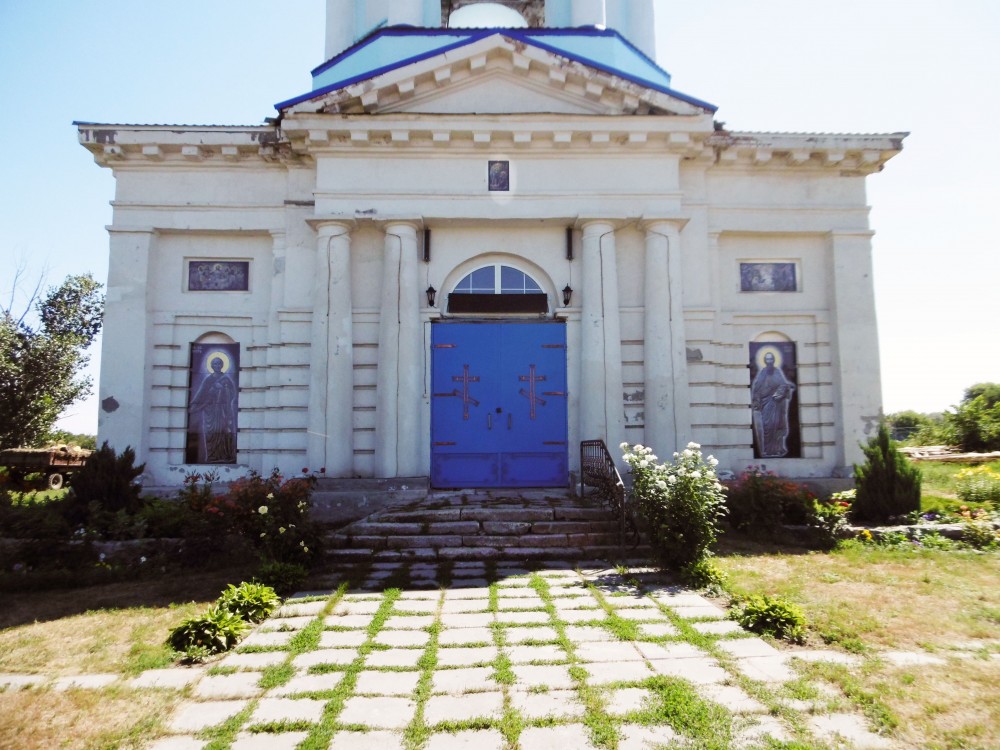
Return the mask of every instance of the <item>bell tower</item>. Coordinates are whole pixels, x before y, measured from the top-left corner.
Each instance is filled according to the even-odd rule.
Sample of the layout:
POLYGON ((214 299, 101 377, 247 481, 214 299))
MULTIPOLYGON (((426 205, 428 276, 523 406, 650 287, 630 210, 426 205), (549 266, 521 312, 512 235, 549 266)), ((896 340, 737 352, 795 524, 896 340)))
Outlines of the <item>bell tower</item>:
POLYGON ((655 59, 655 0, 482 0, 327 0, 326 59, 331 58, 378 28, 400 25, 428 28, 447 28, 451 26, 510 27, 569 28, 593 26, 615 30, 651 59, 655 59), (522 21, 518 22, 512 13, 516 13, 522 21))

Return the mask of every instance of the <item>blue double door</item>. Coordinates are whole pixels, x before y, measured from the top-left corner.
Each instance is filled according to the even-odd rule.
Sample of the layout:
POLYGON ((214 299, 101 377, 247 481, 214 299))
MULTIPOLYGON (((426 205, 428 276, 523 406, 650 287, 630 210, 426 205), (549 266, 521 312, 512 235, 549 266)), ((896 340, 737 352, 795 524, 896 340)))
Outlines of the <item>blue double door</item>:
POLYGON ((435 487, 529 487, 566 486, 568 479, 566 356, 566 329, 563 323, 464 323, 438 323, 432 325, 431 483, 435 487))

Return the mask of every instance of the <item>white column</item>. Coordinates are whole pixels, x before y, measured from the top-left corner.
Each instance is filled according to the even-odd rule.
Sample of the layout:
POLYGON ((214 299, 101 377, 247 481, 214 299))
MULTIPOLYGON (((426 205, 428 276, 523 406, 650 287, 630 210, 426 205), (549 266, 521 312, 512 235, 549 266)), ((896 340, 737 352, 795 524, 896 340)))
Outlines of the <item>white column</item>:
MULTIPOLYGON (((131 445, 136 452, 137 463, 145 462, 149 455, 149 399, 152 371, 150 364, 153 343, 148 336, 147 292, 150 250, 155 238, 153 231, 129 231, 111 227, 109 269, 103 327, 101 370, 99 389, 100 406, 98 422, 98 444, 106 441, 118 452, 131 445)), ((185 362, 189 353, 183 352, 185 362)))
POLYGON ((326 20, 325 59, 330 59, 351 45, 354 40, 356 23, 355 14, 356 0, 326 0, 326 20))
POLYGON ((375 470, 378 477, 416 476, 421 470, 420 451, 420 421, 422 357, 419 296, 417 272, 417 224, 408 222, 391 222, 385 226, 382 291, 379 325, 379 351, 377 385, 377 404, 375 470))
POLYGON ((606 0, 606 26, 617 31, 650 58, 656 60, 656 32, 654 0, 606 0))
POLYGON ((317 470, 325 467, 327 477, 347 477, 353 475, 353 336, 350 255, 350 226, 342 222, 324 222, 317 227, 317 260, 315 269, 310 382, 308 457, 310 468, 317 470))
POLYGON ((866 442, 876 427, 882 411, 879 350, 874 298, 871 251, 871 231, 852 233, 832 233, 832 277, 829 289, 833 289, 835 314, 832 328, 833 364, 839 414, 837 443, 841 446, 836 459, 844 471, 864 460, 860 444, 866 442))
POLYGON ((605 0, 572 0, 571 22, 573 27, 584 26, 593 26, 602 25, 606 24, 605 0))
POLYGON ((619 443, 624 440, 624 415, 616 251, 613 225, 606 221, 591 221, 583 225, 581 312, 581 440, 604 439, 613 455, 617 455, 619 443))
POLYGON ((644 316, 645 428, 645 442, 665 458, 689 441, 691 429, 690 404, 683 317, 680 234, 676 222, 654 221, 646 224, 644 316))

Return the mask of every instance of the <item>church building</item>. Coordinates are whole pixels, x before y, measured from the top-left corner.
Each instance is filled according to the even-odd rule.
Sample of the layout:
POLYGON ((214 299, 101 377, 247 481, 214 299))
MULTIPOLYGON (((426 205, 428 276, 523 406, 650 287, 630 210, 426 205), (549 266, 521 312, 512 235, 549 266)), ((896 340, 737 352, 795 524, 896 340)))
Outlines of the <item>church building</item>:
POLYGON ((736 474, 752 463, 797 479, 846 476, 882 410, 865 179, 901 150, 905 133, 850 135, 734 131, 714 121, 715 105, 676 90, 655 58, 655 0, 327 0, 326 61, 312 71, 312 89, 276 104, 277 115, 254 127, 77 123, 80 141, 116 179, 100 388, 99 440, 135 448, 150 485, 179 485, 187 473, 215 469, 223 480, 275 467, 292 476, 305 469, 332 478, 416 478, 433 488, 570 487, 580 478, 580 441, 602 439, 617 458, 620 442, 643 443, 664 458, 693 440, 736 474))

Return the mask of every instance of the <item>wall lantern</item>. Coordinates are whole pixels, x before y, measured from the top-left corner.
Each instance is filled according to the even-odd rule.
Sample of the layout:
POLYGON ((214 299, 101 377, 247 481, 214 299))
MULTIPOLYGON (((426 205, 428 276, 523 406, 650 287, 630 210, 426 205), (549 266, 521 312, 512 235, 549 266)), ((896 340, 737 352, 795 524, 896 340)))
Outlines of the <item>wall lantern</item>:
POLYGON ((434 307, 436 298, 436 290, 433 286, 429 286, 426 291, 426 296, 429 307, 434 307))
POLYGON ((567 284, 562 291, 563 299, 563 303, 564 307, 568 307, 570 303, 573 293, 573 289, 567 284))

